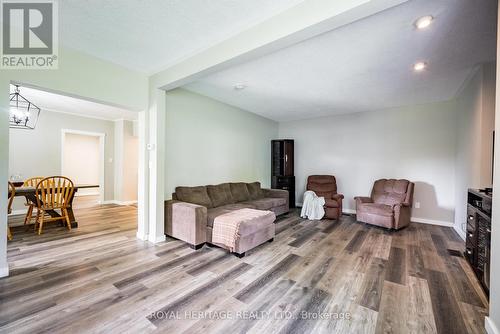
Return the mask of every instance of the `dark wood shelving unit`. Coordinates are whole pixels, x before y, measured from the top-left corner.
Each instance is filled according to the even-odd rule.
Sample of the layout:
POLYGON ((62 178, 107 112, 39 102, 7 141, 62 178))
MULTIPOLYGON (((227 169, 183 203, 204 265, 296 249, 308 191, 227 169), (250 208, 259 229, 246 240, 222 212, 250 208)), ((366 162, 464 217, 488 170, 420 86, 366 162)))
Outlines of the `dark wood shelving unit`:
POLYGON ((290 139, 285 139, 281 140, 271 140, 271 147, 272 160, 271 173, 272 177, 271 184, 272 189, 278 189, 287 190, 289 193, 289 204, 291 208, 295 207, 295 187, 294 164, 294 141, 290 139))
POLYGON ((466 233, 466 247, 464 255, 468 262, 469 262, 486 293, 489 294, 490 262, 491 225, 492 195, 475 189, 469 189, 468 194, 466 233))

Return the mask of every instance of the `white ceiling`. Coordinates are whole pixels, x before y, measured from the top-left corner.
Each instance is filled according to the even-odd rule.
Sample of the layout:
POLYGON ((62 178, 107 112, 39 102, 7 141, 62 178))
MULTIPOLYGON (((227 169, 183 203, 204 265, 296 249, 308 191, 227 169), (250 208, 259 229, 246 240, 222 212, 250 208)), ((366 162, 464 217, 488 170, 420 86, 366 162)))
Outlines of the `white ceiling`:
POLYGON ((185 88, 277 121, 295 120, 344 113, 377 110, 394 107, 450 100, 455 96, 478 63, 494 60, 496 56, 496 0, 471 1, 467 0, 412 0, 401 5, 263 57, 208 76, 186 86, 185 88), (416 30, 413 24, 416 19, 425 15, 433 15, 435 19, 432 25, 425 30, 416 30), (411 66, 417 61, 428 62, 428 69, 422 73, 414 73, 411 66), (247 85, 246 89, 237 91, 232 88, 237 82, 247 85))
POLYGON ((59 1, 60 21, 60 40, 62 45, 142 72, 154 73, 234 35, 303 1, 303 0, 146 0, 122 0, 118 1, 102 0, 89 1, 75 0, 59 1))
MULTIPOLYGON (((26 87, 20 87, 20 94, 41 109, 41 117, 43 117, 43 111, 45 110, 70 114, 113 121, 118 119, 135 120, 139 117, 137 112, 93 102, 77 98, 66 96, 44 91, 26 87)), ((12 84, 10 88, 12 94, 14 91, 15 87, 12 84)))

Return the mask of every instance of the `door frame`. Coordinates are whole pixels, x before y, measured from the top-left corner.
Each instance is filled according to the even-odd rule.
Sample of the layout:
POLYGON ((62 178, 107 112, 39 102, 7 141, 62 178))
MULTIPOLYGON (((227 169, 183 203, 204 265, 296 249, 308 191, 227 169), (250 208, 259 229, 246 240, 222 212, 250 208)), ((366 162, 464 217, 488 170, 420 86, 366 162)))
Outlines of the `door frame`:
POLYGON ((105 192, 105 140, 106 134, 104 133, 91 132, 78 130, 68 129, 61 129, 61 175, 65 175, 64 166, 64 156, 65 140, 66 134, 72 134, 88 136, 95 137, 99 137, 99 153, 100 157, 99 172, 99 202, 104 204, 105 198, 104 196, 105 192))

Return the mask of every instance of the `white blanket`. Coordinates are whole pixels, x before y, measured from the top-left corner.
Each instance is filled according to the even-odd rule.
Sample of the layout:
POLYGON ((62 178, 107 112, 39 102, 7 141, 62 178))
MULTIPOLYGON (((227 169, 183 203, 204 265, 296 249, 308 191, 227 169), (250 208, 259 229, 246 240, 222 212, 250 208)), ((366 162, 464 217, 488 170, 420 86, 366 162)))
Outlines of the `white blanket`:
POLYGON ((317 220, 322 219, 325 213, 324 209, 325 201, 324 197, 319 197, 312 191, 305 191, 303 199, 303 204, 300 217, 305 218, 312 220, 317 220))

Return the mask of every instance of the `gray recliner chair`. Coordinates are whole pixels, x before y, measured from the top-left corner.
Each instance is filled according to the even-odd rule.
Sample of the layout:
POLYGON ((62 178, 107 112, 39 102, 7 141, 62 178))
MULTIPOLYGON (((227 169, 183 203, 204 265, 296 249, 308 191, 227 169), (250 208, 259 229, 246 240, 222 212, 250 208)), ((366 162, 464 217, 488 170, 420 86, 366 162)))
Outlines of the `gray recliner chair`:
POLYGON ((413 198, 414 183, 407 180, 385 179, 375 181, 370 197, 355 197, 356 203, 356 218, 358 221, 391 229, 400 229, 409 225, 410 221, 413 198))

